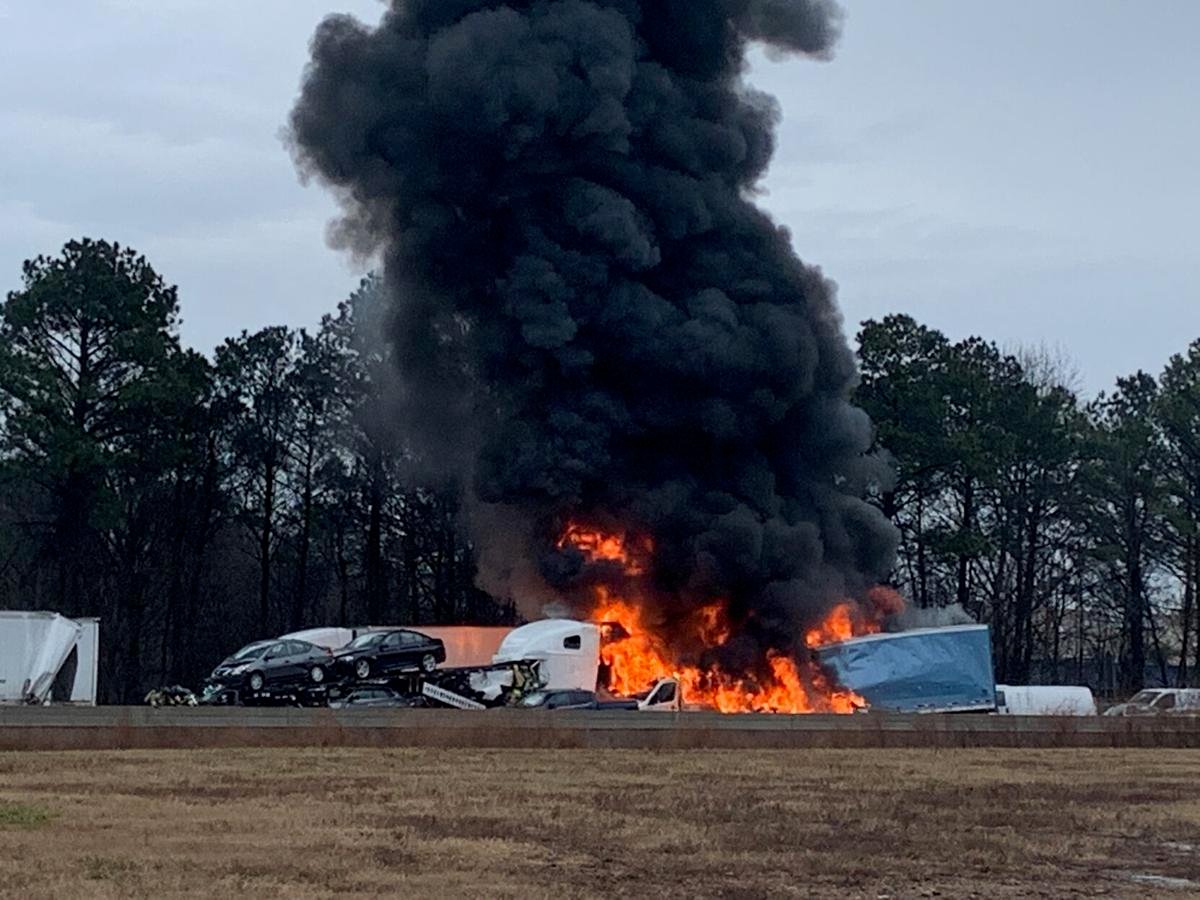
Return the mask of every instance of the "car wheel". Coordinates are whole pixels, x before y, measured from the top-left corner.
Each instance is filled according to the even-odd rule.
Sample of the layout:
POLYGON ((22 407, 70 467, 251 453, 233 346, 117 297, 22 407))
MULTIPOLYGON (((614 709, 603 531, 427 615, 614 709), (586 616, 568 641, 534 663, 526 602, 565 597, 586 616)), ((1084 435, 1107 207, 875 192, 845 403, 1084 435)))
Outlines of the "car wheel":
POLYGON ((355 674, 360 679, 364 679, 368 678, 371 672, 371 665, 368 659, 363 658, 356 661, 354 667, 355 674))
POLYGON ((256 672, 249 675, 248 684, 251 690, 256 691, 260 691, 264 685, 264 676, 260 673, 256 672))
POLYGON ((437 663, 433 654, 425 654, 421 660, 421 668, 426 674, 435 670, 437 663))
POLYGON ((326 675, 324 667, 318 664, 311 669, 310 675, 313 683, 319 685, 324 683, 326 675))

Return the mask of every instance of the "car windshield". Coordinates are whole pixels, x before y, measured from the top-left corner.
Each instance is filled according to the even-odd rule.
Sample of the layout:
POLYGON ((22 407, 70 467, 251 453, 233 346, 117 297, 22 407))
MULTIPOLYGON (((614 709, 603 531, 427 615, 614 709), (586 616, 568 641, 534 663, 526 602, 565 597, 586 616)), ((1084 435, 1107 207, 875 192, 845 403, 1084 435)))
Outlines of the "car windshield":
POLYGON ((1157 690, 1143 690, 1134 695, 1129 702, 1133 704, 1148 705, 1152 703, 1159 693, 1157 690))
POLYGON ((273 643, 269 641, 261 641, 246 646, 233 655, 233 660, 247 660, 260 658, 273 643))
POLYGON ((374 632, 362 635, 352 641, 347 647, 347 649, 360 649, 366 647, 372 646, 381 642, 387 634, 386 632, 374 632))
POLYGON ((522 707, 535 707, 545 705, 548 695, 546 692, 533 692, 523 697, 518 705, 522 707))

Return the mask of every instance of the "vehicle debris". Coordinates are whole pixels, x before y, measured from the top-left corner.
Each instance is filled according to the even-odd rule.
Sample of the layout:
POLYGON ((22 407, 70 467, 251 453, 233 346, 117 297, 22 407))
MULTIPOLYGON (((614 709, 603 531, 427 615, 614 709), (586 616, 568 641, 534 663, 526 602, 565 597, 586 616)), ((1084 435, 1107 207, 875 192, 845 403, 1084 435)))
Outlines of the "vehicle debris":
POLYGON ((145 697, 145 703, 156 708, 178 706, 199 706, 199 698, 190 690, 180 685, 172 685, 151 690, 145 697))

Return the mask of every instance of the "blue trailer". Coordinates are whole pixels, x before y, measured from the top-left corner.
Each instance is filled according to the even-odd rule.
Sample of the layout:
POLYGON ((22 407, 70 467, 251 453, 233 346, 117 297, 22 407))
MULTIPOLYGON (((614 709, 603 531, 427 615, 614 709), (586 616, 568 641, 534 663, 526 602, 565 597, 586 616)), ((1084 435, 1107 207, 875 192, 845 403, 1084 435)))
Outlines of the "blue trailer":
POLYGON ((832 671, 841 685, 863 696, 873 710, 900 712, 936 712, 993 711, 996 704, 989 628, 985 625, 961 625, 864 636, 816 648, 820 661, 832 671))

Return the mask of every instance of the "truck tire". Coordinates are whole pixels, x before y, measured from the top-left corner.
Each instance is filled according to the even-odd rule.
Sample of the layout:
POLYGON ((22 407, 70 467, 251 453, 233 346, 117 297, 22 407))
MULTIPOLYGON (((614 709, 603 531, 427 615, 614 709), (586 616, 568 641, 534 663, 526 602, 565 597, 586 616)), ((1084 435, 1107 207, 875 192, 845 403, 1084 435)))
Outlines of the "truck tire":
POLYGON ((360 680, 364 680, 370 676, 371 672, 371 662, 367 659, 363 658, 356 661, 354 667, 355 674, 360 680))
POLYGON ((437 665, 437 662, 433 654, 425 654, 422 658, 420 663, 422 671, 426 673, 433 672, 437 665))
POLYGON ((265 683, 263 673, 254 672, 248 677, 248 685, 252 691, 261 691, 265 683))

